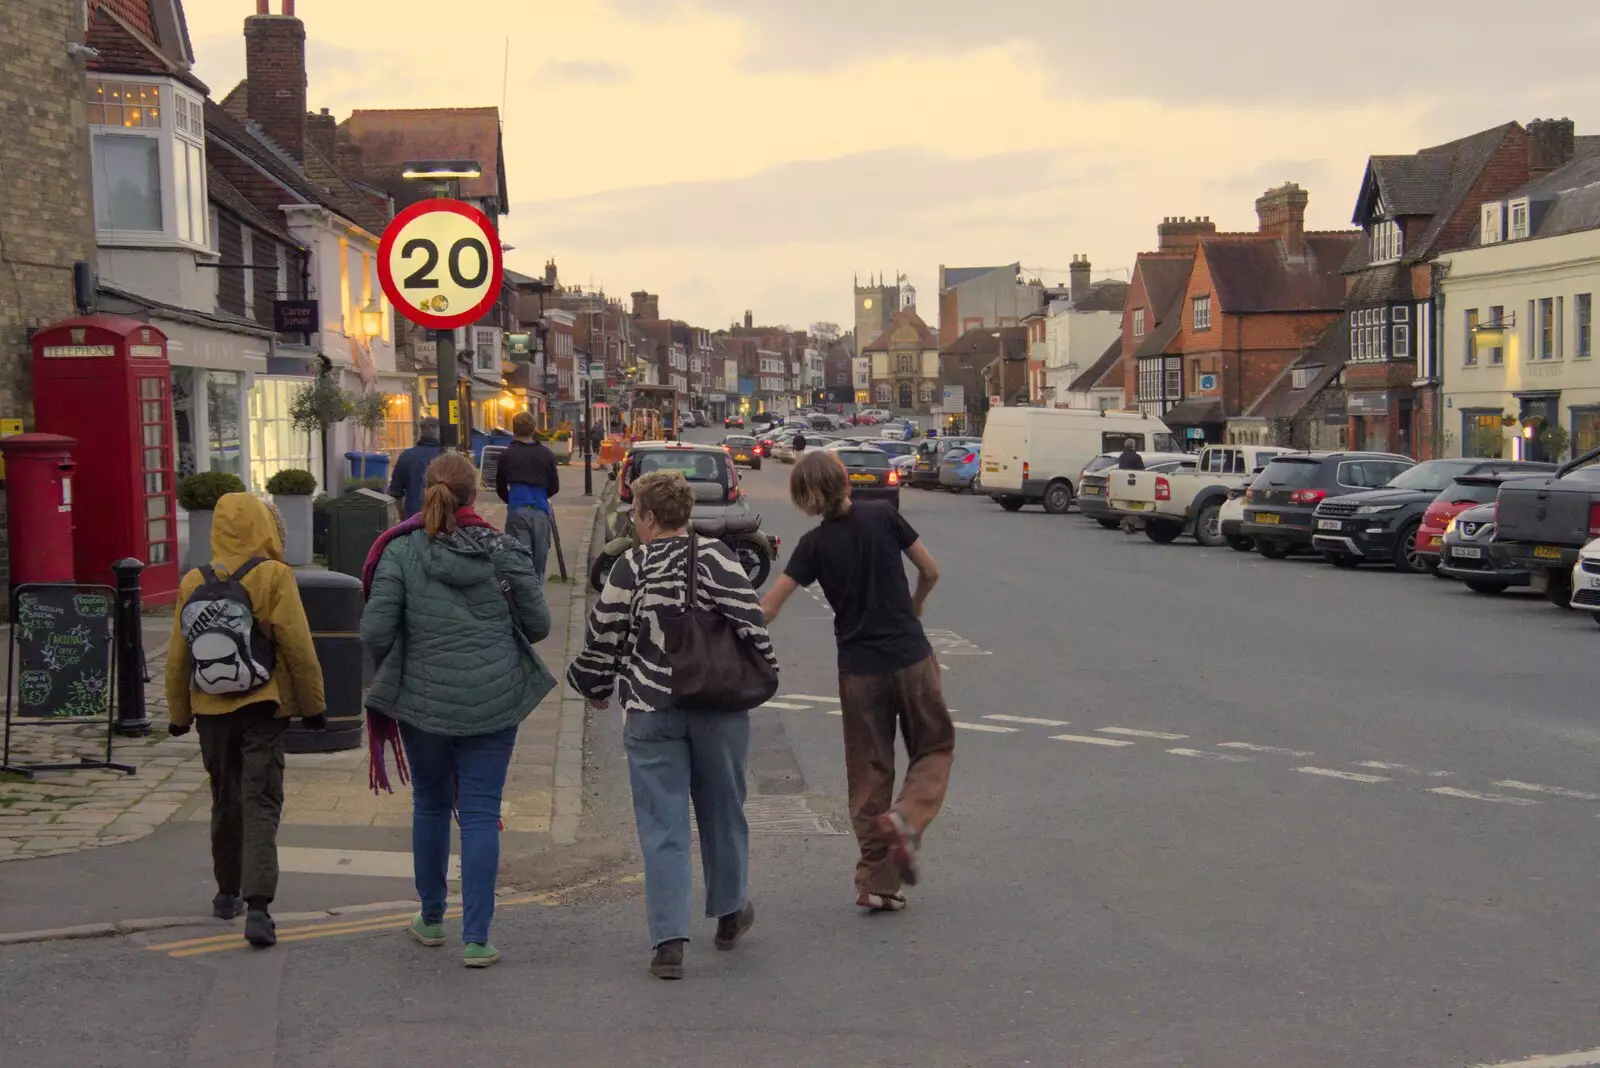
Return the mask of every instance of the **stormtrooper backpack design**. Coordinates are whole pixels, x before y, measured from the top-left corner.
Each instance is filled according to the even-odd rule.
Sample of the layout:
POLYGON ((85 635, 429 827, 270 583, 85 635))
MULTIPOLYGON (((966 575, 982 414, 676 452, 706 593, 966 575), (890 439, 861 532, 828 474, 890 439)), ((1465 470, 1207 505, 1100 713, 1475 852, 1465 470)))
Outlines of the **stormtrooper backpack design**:
POLYGON ((255 690, 270 680, 275 661, 275 647, 255 618, 249 591, 241 584, 244 577, 265 560, 252 557, 230 576, 220 578, 209 564, 200 568, 204 582, 195 589, 181 611, 181 629, 191 657, 193 686, 203 693, 220 696, 235 696, 255 690))

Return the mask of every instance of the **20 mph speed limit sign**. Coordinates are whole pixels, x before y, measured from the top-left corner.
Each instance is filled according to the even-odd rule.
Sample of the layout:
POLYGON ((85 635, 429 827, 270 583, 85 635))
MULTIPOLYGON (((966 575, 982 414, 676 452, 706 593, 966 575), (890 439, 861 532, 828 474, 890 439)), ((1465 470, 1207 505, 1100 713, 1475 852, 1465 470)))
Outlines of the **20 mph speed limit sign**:
POLYGON ((410 206, 395 216, 383 233, 378 254, 378 273, 383 290, 400 314, 420 325, 435 329, 448 329, 477 321, 493 306, 499 295, 504 271, 499 239, 488 217, 471 205, 451 199, 429 199, 410 206))

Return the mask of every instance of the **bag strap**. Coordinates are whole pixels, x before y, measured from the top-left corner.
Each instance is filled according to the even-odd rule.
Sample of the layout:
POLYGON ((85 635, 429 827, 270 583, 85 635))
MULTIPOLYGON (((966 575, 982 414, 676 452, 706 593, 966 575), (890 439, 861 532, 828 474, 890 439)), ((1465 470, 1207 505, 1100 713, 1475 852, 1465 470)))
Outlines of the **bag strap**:
POLYGON ((198 569, 201 573, 206 584, 213 584, 217 583, 218 579, 214 569, 210 564, 203 564, 198 569))
POLYGON ((511 582, 500 569, 496 555, 499 549, 492 549, 489 554, 495 580, 502 594, 508 610, 509 620, 513 634, 531 646, 532 642, 528 638, 519 621, 511 582))
POLYGON ((242 581, 244 577, 259 565, 265 562, 265 559, 261 557, 254 557, 249 559, 236 571, 230 577, 230 581, 238 582, 242 581))
POLYGON ((688 572, 684 607, 686 611, 691 611, 697 606, 698 534, 691 524, 688 536, 688 572))

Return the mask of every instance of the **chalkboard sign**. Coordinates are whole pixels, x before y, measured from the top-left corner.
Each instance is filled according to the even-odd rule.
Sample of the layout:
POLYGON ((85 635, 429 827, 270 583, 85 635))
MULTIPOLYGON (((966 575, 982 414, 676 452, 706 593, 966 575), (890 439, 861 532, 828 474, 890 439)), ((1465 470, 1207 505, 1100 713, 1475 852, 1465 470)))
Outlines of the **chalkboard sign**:
POLYGON ((112 587, 68 584, 25 584, 14 590, 12 631, 15 713, 19 718, 50 719, 109 717, 111 704, 115 593, 112 587))

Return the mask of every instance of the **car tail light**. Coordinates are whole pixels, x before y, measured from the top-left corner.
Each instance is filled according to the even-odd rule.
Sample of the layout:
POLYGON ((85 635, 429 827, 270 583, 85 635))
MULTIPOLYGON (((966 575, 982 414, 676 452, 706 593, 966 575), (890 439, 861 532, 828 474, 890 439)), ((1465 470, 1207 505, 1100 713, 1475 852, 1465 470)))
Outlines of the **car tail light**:
POLYGON ((621 501, 631 501, 631 485, 629 481, 625 480, 620 487, 619 496, 621 501))
POLYGON ((736 483, 729 486, 725 499, 729 502, 737 501, 740 497, 742 492, 739 486, 736 483))
POLYGON ((1253 489, 1247 489, 1244 494, 1244 499, 1248 502, 1253 502, 1256 498, 1256 491, 1253 489))
POLYGON ((1600 537, 1600 502, 1594 502, 1590 504, 1589 517, 1589 534, 1591 538, 1600 537))
POLYGON ((1022 480, 1025 482, 1029 480, 1030 470, 1029 462, 1025 461, 1022 464, 1022 480))
POLYGON ((964 456, 960 462, 963 464, 973 464, 977 459, 976 453, 970 452, 964 456))
POLYGON ((1327 495, 1325 491, 1318 489, 1294 490, 1289 497, 1289 503, 1300 504, 1316 504, 1325 499, 1327 495))
POLYGON ((1171 501, 1171 496, 1170 483, 1166 478, 1158 476, 1155 482, 1155 499, 1158 501, 1171 501))
POLYGON ((888 473, 888 485, 897 487, 900 483, 900 475, 897 469, 890 469, 888 473))
POLYGON ((731 452, 731 446, 724 444, 722 447, 725 452, 731 452))

